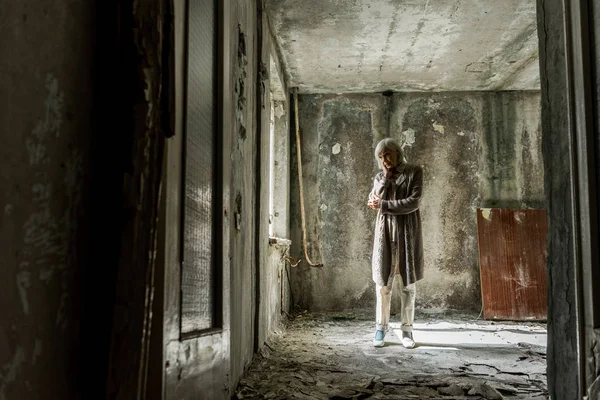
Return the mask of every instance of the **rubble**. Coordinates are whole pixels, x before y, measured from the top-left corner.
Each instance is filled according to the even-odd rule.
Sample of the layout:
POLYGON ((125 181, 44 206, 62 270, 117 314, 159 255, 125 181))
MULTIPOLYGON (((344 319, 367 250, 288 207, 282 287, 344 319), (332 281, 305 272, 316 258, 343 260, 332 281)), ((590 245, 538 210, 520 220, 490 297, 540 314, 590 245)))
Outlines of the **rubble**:
POLYGON ((326 313, 322 314, 304 314, 292 321, 282 335, 275 337, 261 349, 247 369, 239 384, 234 398, 241 399, 487 399, 547 399, 546 368, 546 333, 544 325, 539 323, 515 324, 466 319, 445 320, 421 316, 421 322, 415 325, 414 333, 417 344, 416 349, 405 349, 394 331, 389 332, 386 337, 386 347, 374 348, 371 342, 374 329, 369 313, 326 313))

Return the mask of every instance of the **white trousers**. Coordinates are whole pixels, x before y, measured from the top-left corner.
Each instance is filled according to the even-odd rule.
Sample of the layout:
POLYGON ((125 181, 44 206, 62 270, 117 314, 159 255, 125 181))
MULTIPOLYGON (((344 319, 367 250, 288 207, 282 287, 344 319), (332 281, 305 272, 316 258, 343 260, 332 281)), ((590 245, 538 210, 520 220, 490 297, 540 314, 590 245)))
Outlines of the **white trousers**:
MULTIPOLYGON (((376 285, 376 295, 377 299, 376 306, 376 329, 387 331, 390 317, 391 302, 392 296, 392 287, 395 277, 390 279, 387 286, 382 286, 376 285)), ((401 283, 402 287, 400 295, 401 301, 401 330, 405 332, 412 332, 414 319, 415 298, 416 288, 414 283, 406 286, 401 283)), ((402 282, 402 278, 398 275, 398 279, 402 282)))

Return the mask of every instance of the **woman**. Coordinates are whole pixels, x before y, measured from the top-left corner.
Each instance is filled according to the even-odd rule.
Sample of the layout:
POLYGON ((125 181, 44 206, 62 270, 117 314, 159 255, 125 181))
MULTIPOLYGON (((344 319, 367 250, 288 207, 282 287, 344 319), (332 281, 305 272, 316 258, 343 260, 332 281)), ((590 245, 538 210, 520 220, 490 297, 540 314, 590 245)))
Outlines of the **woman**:
POLYGON ((402 280, 401 304, 402 332, 402 342, 405 348, 413 348, 415 344, 412 334, 412 327, 414 319, 415 282, 423 278, 423 254, 421 222, 419 204, 422 192, 422 183, 423 171, 420 166, 407 164, 401 147, 395 140, 388 138, 379 142, 375 150, 375 157, 381 170, 375 177, 373 187, 369 195, 368 206, 378 211, 376 219, 372 263, 373 280, 376 284, 377 303, 376 308, 376 332, 373 344, 378 348, 385 344, 384 338, 388 329, 393 282, 398 274, 402 280))

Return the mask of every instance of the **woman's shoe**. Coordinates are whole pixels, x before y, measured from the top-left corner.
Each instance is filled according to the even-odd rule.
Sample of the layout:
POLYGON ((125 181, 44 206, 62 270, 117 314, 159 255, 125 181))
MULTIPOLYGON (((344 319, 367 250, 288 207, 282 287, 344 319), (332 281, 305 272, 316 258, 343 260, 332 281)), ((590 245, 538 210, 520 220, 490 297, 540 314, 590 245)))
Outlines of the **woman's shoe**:
POLYGON ((382 330, 377 330, 373 341, 373 345, 376 347, 383 347, 385 343, 384 339, 385 337, 385 332, 382 330))
POLYGON ((412 332, 402 332, 402 340, 401 338, 402 343, 405 348, 411 349, 415 347, 415 342, 413 339, 412 332))

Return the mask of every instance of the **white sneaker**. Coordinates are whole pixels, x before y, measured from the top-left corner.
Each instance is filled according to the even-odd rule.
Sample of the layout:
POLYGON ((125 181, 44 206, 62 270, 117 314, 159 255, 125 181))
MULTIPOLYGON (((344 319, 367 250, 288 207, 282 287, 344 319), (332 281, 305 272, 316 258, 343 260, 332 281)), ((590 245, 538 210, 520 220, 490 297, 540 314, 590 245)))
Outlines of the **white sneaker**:
POLYGON ((415 347, 415 341, 414 341, 412 336, 412 332, 402 332, 402 340, 401 338, 402 343, 405 348, 411 349, 415 347))

